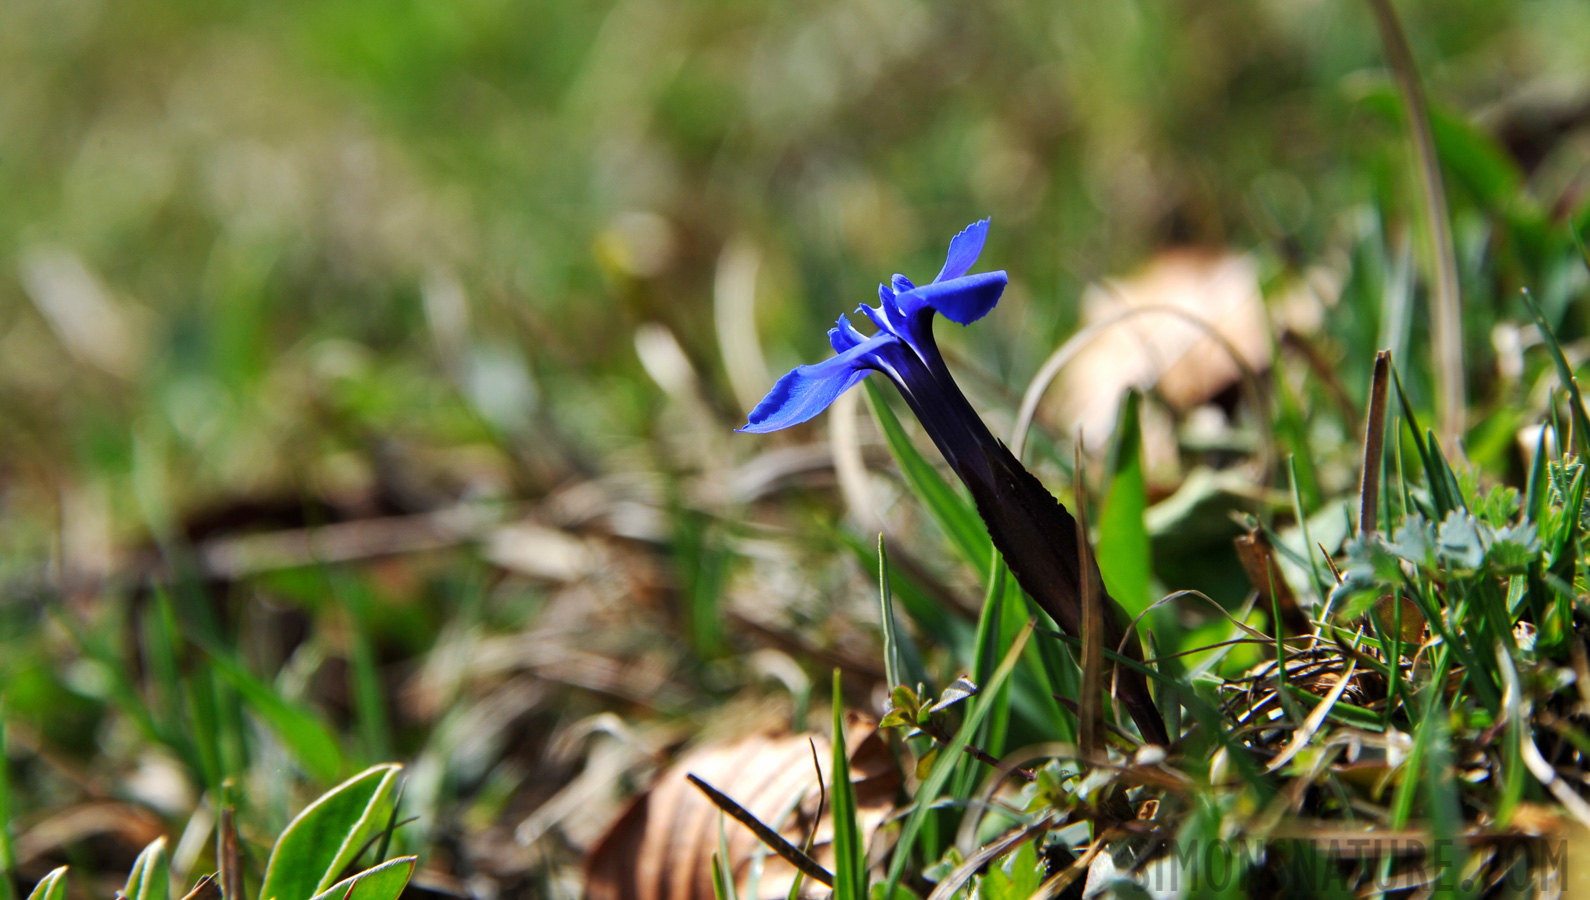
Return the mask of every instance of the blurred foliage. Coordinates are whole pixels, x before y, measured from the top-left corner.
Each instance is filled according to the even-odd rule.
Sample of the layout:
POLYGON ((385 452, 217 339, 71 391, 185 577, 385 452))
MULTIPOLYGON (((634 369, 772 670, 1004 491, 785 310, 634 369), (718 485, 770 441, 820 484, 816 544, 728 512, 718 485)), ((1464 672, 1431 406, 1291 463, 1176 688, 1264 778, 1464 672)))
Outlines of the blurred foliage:
MULTIPOLYGON (((1098 465, 1112 559, 1144 558, 1134 511, 1144 504, 1153 593, 1195 586, 1235 610, 1249 588, 1229 550, 1234 508, 1273 524, 1289 579, 1306 588, 1313 542, 1344 546, 1342 499, 1357 486, 1356 427, 1375 349, 1393 348, 1413 407, 1427 406, 1426 256, 1404 126, 1367 8, 1323 0, 1072 4, 874 0, 788 5, 712 0, 202 3, 11 0, 0 8, 0 664, 17 875, 32 884, 62 862, 109 892, 156 833, 172 835, 174 874, 203 869, 221 795, 235 790, 242 842, 254 852, 335 779, 394 757, 413 762, 397 846, 423 854, 424 884, 576 893, 573 862, 662 756, 685 740, 790 716, 832 665, 844 669, 852 703, 870 707, 879 680, 874 536, 889 531, 899 604, 936 677, 992 668, 1020 625, 1019 591, 976 628, 982 582, 890 469, 882 433, 860 420, 870 512, 836 491, 826 423, 768 440, 729 433, 778 372, 827 353, 821 331, 890 271, 932 272, 942 236, 985 214, 996 223, 985 261, 1012 274, 1001 309, 978 329, 939 331, 975 404, 1001 427, 1044 357, 1077 327, 1086 286, 1130 272, 1168 246, 1251 252, 1275 323, 1274 405, 1237 399, 1216 445, 1180 437, 1169 474, 1125 444, 1098 465), (1296 350, 1284 338, 1288 297, 1319 283, 1333 302, 1296 350), (1273 436, 1282 452, 1235 479, 1219 480, 1273 436), (100 810, 62 832, 52 814, 71 806, 100 810), (1294 515, 1284 454, 1296 458, 1303 516, 1294 515)), ((1462 278, 1472 408, 1464 477, 1526 485, 1532 431, 1551 412, 1554 377, 1516 292, 1530 286, 1575 366, 1587 356, 1586 268, 1571 232, 1590 233, 1590 7, 1579 0, 1421 0, 1399 6, 1432 99, 1462 278)), ((985 728, 1013 747, 1055 709, 1044 690, 1075 674, 1035 641, 985 728)), ((1046 419, 1029 455, 1060 496, 1072 465, 1066 424, 1046 419)), ((1226 624, 1177 605, 1154 623, 1171 646, 1226 624)), ((1151 391, 1141 401, 1143 441, 1165 406, 1151 391)))

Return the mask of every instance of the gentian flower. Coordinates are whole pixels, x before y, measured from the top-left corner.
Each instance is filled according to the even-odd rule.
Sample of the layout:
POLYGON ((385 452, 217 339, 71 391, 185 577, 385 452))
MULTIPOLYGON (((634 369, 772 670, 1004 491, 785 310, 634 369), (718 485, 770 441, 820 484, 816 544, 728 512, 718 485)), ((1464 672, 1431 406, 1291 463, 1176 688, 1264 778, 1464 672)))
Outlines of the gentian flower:
POLYGON ((986 219, 973 224, 952 239, 946 263, 931 283, 919 287, 897 273, 889 284, 879 284, 880 306, 857 308, 879 328, 875 335, 865 338, 843 315, 827 335, 837 355, 823 362, 799 367, 786 374, 751 412, 742 432, 763 433, 782 429, 810 420, 872 371, 881 372, 893 382, 947 460, 956 468, 981 465, 980 438, 988 433, 949 374, 933 337, 932 322, 935 312, 965 326, 991 312, 1008 281, 1005 271, 966 275, 982 251, 989 225, 986 219))
MULTIPOLYGON (((880 306, 858 308, 879 330, 865 337, 842 315, 827 336, 837 355, 820 363, 799 366, 784 376, 751 412, 741 432, 766 433, 809 421, 871 372, 881 372, 895 385, 943 456, 970 491, 990 536, 1022 588, 1067 632, 1081 638, 1081 569, 1075 520, 988 429, 954 381, 933 338, 932 323, 936 313, 965 326, 989 314, 1008 283, 1005 271, 967 274, 984 248, 989 223, 986 219, 970 225, 951 240, 945 263, 932 282, 918 287, 899 273, 879 288, 880 306)), ((1163 744, 1169 740, 1142 673, 1116 666, 1116 692, 1147 741, 1163 744)), ((1103 596, 1105 648, 1141 661, 1141 649, 1124 611, 1107 595, 1103 596)))

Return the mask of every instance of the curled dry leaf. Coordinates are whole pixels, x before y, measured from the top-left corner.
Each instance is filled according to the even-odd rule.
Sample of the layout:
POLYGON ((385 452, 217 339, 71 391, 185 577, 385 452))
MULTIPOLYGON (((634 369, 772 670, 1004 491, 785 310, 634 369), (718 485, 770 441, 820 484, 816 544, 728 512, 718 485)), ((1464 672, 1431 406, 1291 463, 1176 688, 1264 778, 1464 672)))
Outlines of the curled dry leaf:
POLYGON ((1155 388, 1172 408, 1182 413, 1206 402, 1237 381, 1241 369, 1230 353, 1239 353, 1246 365, 1256 370, 1267 366, 1271 358, 1272 340, 1263 304, 1257 264, 1251 256, 1183 249, 1163 252, 1131 277, 1088 286, 1081 299, 1085 326, 1114 321, 1079 353, 1059 378, 1061 382, 1050 394, 1050 412, 1071 432, 1079 428, 1088 442, 1102 444, 1111 435, 1121 396, 1127 387, 1155 388), (1196 318, 1219 335, 1224 344, 1187 320, 1196 318))
MULTIPOLYGON (((721 791, 794 844, 804 848, 819 803, 817 765, 821 767, 824 786, 828 784, 831 754, 826 736, 762 733, 696 748, 662 773, 651 788, 637 797, 591 851, 586 860, 587 897, 591 900, 713 900, 709 859, 719 848, 720 820, 731 866, 742 899, 753 900, 747 892, 751 863, 761 844, 748 829, 724 815, 685 778, 692 773, 721 791), (815 765, 811 742, 817 744, 815 765)), ((867 842, 894 806, 900 779, 891 752, 872 719, 852 714, 846 737, 863 843, 867 842)), ((769 851, 756 887, 756 898, 786 898, 796 872, 792 866, 769 851)), ((826 868, 833 871, 831 802, 818 825, 811 855, 826 868)), ((801 896, 820 896, 829 890, 807 878, 801 896)))

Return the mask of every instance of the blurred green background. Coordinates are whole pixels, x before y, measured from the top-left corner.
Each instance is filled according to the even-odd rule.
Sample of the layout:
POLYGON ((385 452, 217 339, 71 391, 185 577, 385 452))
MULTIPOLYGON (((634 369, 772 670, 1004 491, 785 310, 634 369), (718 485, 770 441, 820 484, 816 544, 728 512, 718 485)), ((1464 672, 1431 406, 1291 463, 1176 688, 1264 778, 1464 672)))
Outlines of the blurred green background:
MULTIPOLYGON (((773 439, 731 433, 776 375, 828 354, 822 331, 894 271, 927 278, 953 232, 985 215, 995 223, 980 267, 1008 269, 1012 283, 997 313, 973 329, 939 329, 972 398, 1003 431, 1039 363, 1077 327, 1086 286, 1132 272, 1169 246, 1251 254, 1272 311, 1293 286, 1324 273, 1336 289, 1309 348, 1357 406, 1386 329, 1385 296, 1407 287, 1404 378, 1424 398, 1426 258, 1408 141, 1368 6, 1343 0, 1044 3, 455 0, 144 2, 6 0, 0 10, 0 682, 9 719, 18 836, 70 806, 117 803, 102 827, 24 843, 23 876, 64 860, 113 874, 137 851, 131 827, 200 834, 184 864, 203 867, 203 818, 228 779, 261 834, 338 773, 388 757, 412 761, 410 840, 436 878, 576 892, 572 865, 654 757, 751 695, 793 693, 836 662, 864 675, 878 666, 864 531, 833 488, 825 421, 773 439), (616 788, 576 813, 548 803, 593 770, 616 788)), ((1505 367, 1518 287, 1530 285, 1569 340, 1587 333, 1586 276, 1568 227, 1590 216, 1590 5, 1580 0, 1422 0, 1398 5, 1434 109, 1466 301, 1472 459, 1495 476, 1518 471, 1514 434, 1534 393, 1505 367)), ((1281 354, 1287 448, 1318 440, 1317 502, 1351 483, 1351 433, 1306 354, 1281 354)), ((917 556, 929 591, 977 597, 897 493, 880 506, 917 556)), ((1176 589, 1183 566, 1174 543, 1156 545, 1155 578, 1176 589)), ((1269 410, 1237 421, 1242 452, 1270 430, 1269 410)), ((1044 443, 1039 466, 1050 475, 1069 469, 1069 442, 1044 443)), ((1230 565, 1198 582, 1236 604, 1230 565)), ((1182 483, 1178 468, 1151 492, 1163 498, 1182 483)), ((869 430, 866 459, 888 466, 869 430)), ((1208 562, 1195 542, 1185 571, 1208 562)))

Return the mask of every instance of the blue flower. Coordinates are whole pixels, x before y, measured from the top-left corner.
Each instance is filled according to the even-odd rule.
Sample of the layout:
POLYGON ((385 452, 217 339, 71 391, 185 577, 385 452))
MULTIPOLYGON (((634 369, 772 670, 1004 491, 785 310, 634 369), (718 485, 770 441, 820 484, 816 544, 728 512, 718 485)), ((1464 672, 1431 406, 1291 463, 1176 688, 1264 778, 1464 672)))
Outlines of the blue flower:
POLYGON ((945 455, 957 468, 980 457, 973 445, 981 442, 986 430, 952 380, 934 340, 931 324, 935 313, 966 326, 992 311, 1008 282, 1004 271, 967 275, 985 244, 989 222, 985 219, 969 226, 952 239, 944 266, 932 282, 918 287, 903 275, 896 274, 889 284, 879 284, 880 305, 858 307, 879 329, 872 337, 863 336, 843 315, 827 335, 837 355, 821 363, 799 366, 784 376, 751 412, 742 432, 764 433, 787 428, 813 418, 872 371, 881 372, 893 382, 945 455))
MULTIPOLYGON (((965 326, 991 312, 1008 281, 1004 271, 967 275, 985 244, 989 221, 981 220, 952 238, 945 264, 931 283, 918 287, 900 274, 879 288, 880 306, 859 308, 879 329, 868 338, 842 316, 828 336, 837 355, 818 364, 800 366, 784 376, 752 411, 742 432, 762 433, 783 429, 812 419, 868 374, 877 370, 890 379, 970 493, 993 542, 1022 588, 1070 635, 1083 637, 1081 590, 1084 567, 1075 519, 987 428, 953 380, 933 339, 932 322, 936 313, 965 326)), ((1168 743, 1165 726, 1142 673, 1128 667, 1116 670, 1116 693, 1149 742, 1168 743)), ((1102 633, 1105 647, 1140 662, 1142 653, 1126 613, 1106 594, 1102 598, 1105 615, 1102 633)))

